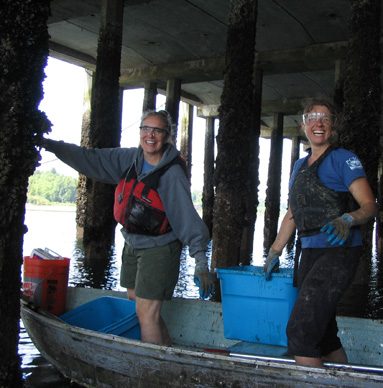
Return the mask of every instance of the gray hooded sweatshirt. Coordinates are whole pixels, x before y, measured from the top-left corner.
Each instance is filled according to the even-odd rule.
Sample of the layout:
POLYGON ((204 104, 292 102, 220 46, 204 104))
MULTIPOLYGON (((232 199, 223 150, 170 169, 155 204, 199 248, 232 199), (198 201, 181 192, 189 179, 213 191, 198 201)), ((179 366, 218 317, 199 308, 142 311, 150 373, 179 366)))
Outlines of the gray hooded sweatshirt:
MULTIPOLYGON (((150 248, 158 246, 163 246, 178 239, 185 245, 189 245, 189 253, 191 257, 195 257, 198 261, 206 260, 207 247, 210 241, 208 229, 194 208, 191 198, 189 181, 180 165, 173 165, 160 177, 157 190, 163 204, 170 224, 172 228, 170 232, 156 236, 149 236, 140 234, 130 233, 124 228, 121 229, 124 239, 133 249, 150 248)), ((181 153, 171 144, 165 145, 165 151, 159 163, 149 172, 141 174, 144 157, 142 148, 109 148, 97 149, 81 147, 60 141, 46 140, 45 146, 46 150, 52 152, 62 161, 80 173, 92 179, 109 184, 118 184, 123 177, 124 173, 134 162, 139 182, 145 176, 154 172, 167 164, 181 153)))

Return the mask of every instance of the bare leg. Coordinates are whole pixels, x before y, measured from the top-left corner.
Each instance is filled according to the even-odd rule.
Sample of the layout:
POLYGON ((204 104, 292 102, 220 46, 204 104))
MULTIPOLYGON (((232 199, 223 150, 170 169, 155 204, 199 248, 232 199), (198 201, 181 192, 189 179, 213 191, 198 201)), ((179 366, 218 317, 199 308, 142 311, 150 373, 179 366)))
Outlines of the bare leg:
POLYGON ((168 346, 172 346, 172 340, 170 336, 166 325, 165 322, 161 316, 160 317, 160 322, 161 332, 163 344, 168 346))
POLYGON ((320 358, 302 357, 298 356, 294 356, 296 363, 296 364, 300 365, 309 366, 323 366, 323 363, 321 359, 320 358))
POLYGON ((160 313, 162 305, 162 301, 156 300, 150 300, 136 297, 136 311, 139 319, 141 330, 141 335, 142 341, 147 342, 159 344, 164 344, 162 336, 161 324, 161 320, 160 313))
POLYGON ((341 347, 341 348, 331 353, 330 353, 322 358, 324 362, 325 361, 337 363, 340 363, 345 364, 343 363, 348 363, 348 358, 346 353, 343 347, 341 347))
POLYGON ((325 356, 321 359, 317 358, 302 357, 296 356, 294 357, 297 364, 301 365, 310 366, 323 366, 323 364, 322 360, 325 362, 343 363, 348 363, 348 359, 345 351, 343 347, 341 347, 341 348, 325 356))
POLYGON ((171 346, 172 342, 171 338, 164 320, 160 315, 160 311, 162 306, 162 301, 144 299, 136 297, 134 289, 127 289, 128 299, 136 301, 136 309, 140 324, 142 341, 171 346))
POLYGON ((127 295, 129 300, 137 301, 136 300, 136 298, 134 289, 127 289, 127 295))
POLYGON ((141 337, 142 341, 147 342, 171 346, 172 342, 165 323, 160 314, 162 305, 162 301, 156 300, 150 300, 136 297, 134 289, 127 289, 128 299, 136 301, 136 311, 139 319, 141 331, 141 337))

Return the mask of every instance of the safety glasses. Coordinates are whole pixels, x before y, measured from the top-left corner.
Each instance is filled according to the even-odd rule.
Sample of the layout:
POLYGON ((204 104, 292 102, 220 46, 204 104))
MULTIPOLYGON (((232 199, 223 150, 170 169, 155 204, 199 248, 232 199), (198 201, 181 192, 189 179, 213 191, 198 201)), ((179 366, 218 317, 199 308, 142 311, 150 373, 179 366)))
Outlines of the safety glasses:
POLYGON ((336 116, 332 114, 329 115, 325 113, 315 112, 310 112, 312 113, 307 113, 303 114, 303 121, 305 125, 316 122, 320 120, 323 124, 334 125, 335 125, 336 121, 336 116))
POLYGON ((145 133, 146 134, 150 134, 161 135, 166 132, 165 131, 164 129, 156 127, 144 126, 140 126, 142 127, 139 127, 141 131, 145 133))

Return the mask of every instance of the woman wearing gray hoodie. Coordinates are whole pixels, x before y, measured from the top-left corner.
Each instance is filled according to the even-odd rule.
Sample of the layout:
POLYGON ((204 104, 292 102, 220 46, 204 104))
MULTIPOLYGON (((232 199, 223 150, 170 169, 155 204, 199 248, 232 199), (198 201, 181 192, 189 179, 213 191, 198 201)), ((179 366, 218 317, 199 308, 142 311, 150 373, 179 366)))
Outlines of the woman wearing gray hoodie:
POLYGON ((201 298, 206 298, 213 293, 213 279, 208 269, 207 248, 210 241, 208 230, 196 211, 191 200, 190 186, 180 153, 171 143, 171 118, 166 111, 148 111, 142 116, 140 128, 140 144, 138 148, 123 148, 89 149, 60 141, 44 139, 42 146, 47 150, 54 153, 59 159, 87 177, 106 183, 118 185, 116 191, 114 213, 116 220, 123 225, 122 232, 125 242, 122 258, 121 275, 121 285, 127 289, 129 299, 136 301, 136 310, 140 323, 142 340, 151 343, 171 345, 171 340, 161 314, 162 301, 171 299, 175 287, 178 280, 181 250, 183 245, 188 245, 190 256, 194 257, 196 262, 194 279, 199 288, 201 298))

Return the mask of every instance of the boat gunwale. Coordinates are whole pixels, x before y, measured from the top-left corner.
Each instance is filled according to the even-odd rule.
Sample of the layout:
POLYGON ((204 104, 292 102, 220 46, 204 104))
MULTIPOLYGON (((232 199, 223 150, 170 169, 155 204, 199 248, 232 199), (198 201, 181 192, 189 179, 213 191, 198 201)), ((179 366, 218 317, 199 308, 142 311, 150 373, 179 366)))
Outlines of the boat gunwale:
MULTIPOLYGON (((259 369, 270 369, 278 368, 279 370, 286 369, 292 371, 297 371, 326 376, 330 373, 338 378, 342 378, 342 376, 353 377, 360 379, 366 379, 376 382, 383 382, 383 368, 379 371, 370 370, 364 371, 353 369, 356 365, 350 364, 341 365, 329 363, 324 367, 313 367, 297 365, 292 361, 288 360, 284 361, 279 358, 271 356, 257 356, 234 352, 229 354, 213 353, 202 350, 195 350, 182 346, 167 346, 142 342, 139 340, 127 338, 111 334, 103 333, 71 325, 63 321, 56 317, 50 317, 31 308, 26 304, 22 304, 21 309, 22 319, 24 313, 31 314, 36 320, 41 320, 45 323, 65 331, 85 338, 89 343, 96 339, 100 339, 104 342, 122 345, 128 345, 125 351, 132 354, 138 353, 134 349, 144 350, 148 351, 148 357, 155 359, 162 360, 168 356, 177 357, 177 362, 182 363, 190 364, 191 359, 202 359, 213 362, 208 368, 214 368, 214 361, 219 362, 232 364, 242 364, 248 366, 255 366, 259 369)), ((52 357, 48 356, 53 365, 57 364, 52 361, 52 357)))

